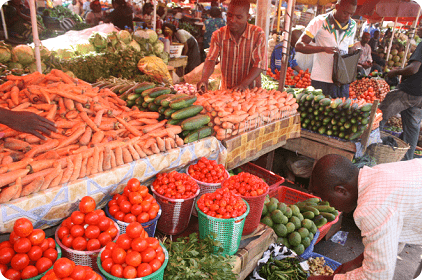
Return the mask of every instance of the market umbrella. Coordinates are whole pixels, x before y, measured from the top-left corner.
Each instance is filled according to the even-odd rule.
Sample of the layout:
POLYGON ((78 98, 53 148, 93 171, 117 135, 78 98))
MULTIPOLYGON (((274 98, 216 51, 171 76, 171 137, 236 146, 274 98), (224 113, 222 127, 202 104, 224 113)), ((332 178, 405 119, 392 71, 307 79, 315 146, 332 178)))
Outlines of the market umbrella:
POLYGON ((360 3, 364 3, 359 6, 359 2, 355 15, 363 16, 369 19, 381 21, 381 20, 388 21, 394 21, 397 17, 399 22, 406 22, 415 20, 418 14, 419 5, 416 3, 409 0, 365 0, 367 1, 362 0, 360 3))
POLYGON ((311 5, 317 5, 324 6, 330 3, 334 3, 338 1, 336 0, 296 0, 296 3, 300 4, 311 5))

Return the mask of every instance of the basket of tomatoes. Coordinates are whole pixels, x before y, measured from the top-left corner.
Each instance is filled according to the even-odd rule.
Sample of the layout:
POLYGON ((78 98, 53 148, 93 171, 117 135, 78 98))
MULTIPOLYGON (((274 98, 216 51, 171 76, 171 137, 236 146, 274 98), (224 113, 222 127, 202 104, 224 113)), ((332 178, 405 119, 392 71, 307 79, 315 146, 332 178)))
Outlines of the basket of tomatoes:
POLYGON ((198 196, 200 190, 196 182, 184 173, 179 173, 175 171, 168 173, 157 173, 156 180, 152 183, 151 188, 155 198, 161 207, 162 211, 162 215, 157 224, 157 229, 163 233, 169 235, 174 235, 183 232, 188 226, 194 205, 195 198, 198 196))
POLYGON ((101 252, 97 259, 98 266, 101 272, 107 279, 112 280, 139 279, 140 280, 162 280, 164 277, 164 271, 168 262, 168 253, 165 247, 155 238, 149 237, 139 222, 133 222, 128 225, 126 229, 126 233, 119 236, 115 243, 110 241, 101 252))
POLYGON ((112 199, 107 203, 105 210, 107 216, 117 223, 120 229, 120 234, 126 233, 126 227, 132 222, 136 221, 142 224, 143 227, 150 237, 154 237, 156 228, 157 222, 161 215, 161 209, 155 198, 148 192, 148 187, 141 185, 138 179, 133 178, 128 181, 126 188, 125 187, 122 195, 118 194, 114 195, 112 199))
POLYGON ((13 230, 10 235, 9 239, 0 243, 0 274, 9 279, 28 279, 37 280, 41 278, 46 272, 52 268, 54 262, 61 257, 61 251, 59 247, 52 238, 45 238, 45 232, 41 229, 34 229, 32 224, 27 218, 21 218, 15 221, 13 230))
POLYGON ((79 280, 83 279, 90 280, 102 280, 103 278, 90 267, 86 266, 77 265, 72 261, 67 258, 59 258, 54 264, 53 269, 49 270, 40 280, 62 279, 71 280, 79 280))
POLYGON ((222 244, 223 251, 217 251, 219 247, 215 247, 215 253, 220 253, 226 255, 232 255, 236 253, 239 247, 246 218, 250 211, 248 203, 239 196, 227 188, 221 188, 212 193, 206 193, 199 198, 195 205, 196 209, 197 207, 200 238, 203 239, 207 236, 213 233, 216 234, 216 240, 222 244))
POLYGON ((71 216, 64 220, 59 228, 55 231, 55 239, 61 248, 63 253, 63 257, 67 258, 79 265, 92 267, 94 271, 99 272, 97 265, 96 259, 99 253, 104 246, 119 236, 119 228, 117 224, 105 215, 104 211, 100 210, 95 210, 96 205, 95 201, 92 197, 86 196, 81 199, 79 206, 79 211, 74 211, 71 216))
POLYGON ((269 186, 260 178, 256 176, 246 172, 242 172, 237 175, 232 176, 223 182, 222 185, 223 188, 227 188, 231 190, 242 198, 248 202, 250 209, 250 215, 246 218, 245 225, 243 231, 243 235, 247 235, 253 233, 257 228, 259 224, 261 218, 261 214, 264 206, 265 198, 269 191, 269 186))
MULTIPOLYGON (((198 185, 200 189, 199 197, 206 193, 210 193, 215 191, 221 187, 221 182, 228 178, 229 174, 222 164, 217 164, 217 162, 213 160, 210 160, 204 157, 203 157, 195 164, 191 165, 187 167, 186 172, 198 185)), ((195 207, 192 214, 196 217, 198 215, 195 207)))

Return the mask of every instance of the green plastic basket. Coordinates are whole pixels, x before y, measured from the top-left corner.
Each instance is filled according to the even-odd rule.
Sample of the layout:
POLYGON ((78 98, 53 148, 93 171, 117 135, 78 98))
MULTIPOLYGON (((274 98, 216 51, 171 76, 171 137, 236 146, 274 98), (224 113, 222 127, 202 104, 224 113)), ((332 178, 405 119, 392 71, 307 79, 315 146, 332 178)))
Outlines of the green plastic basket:
MULTIPOLYGON (((27 280, 38 280, 42 278, 47 272, 53 268, 54 264, 53 262, 53 264, 48 270, 43 273, 36 276, 32 278, 28 278, 27 280)), ((61 258, 61 249, 57 242, 55 243, 55 248, 58 254, 56 261, 61 258)))
MULTIPOLYGON (((250 208, 248 203, 243 199, 247 207, 246 212, 242 215, 238 217, 234 218, 226 219, 215 218, 205 214, 198 207, 196 203, 195 206, 198 213, 198 219, 199 227, 200 239, 204 239, 204 238, 212 233, 216 234, 216 238, 215 240, 220 242, 224 250, 219 254, 228 255, 233 255, 237 252, 239 247, 246 218, 249 213, 250 208)), ((215 247, 215 252, 217 251, 218 247, 215 247)))
MULTIPOLYGON (((139 278, 135 278, 132 280, 163 280, 164 276, 164 272, 168 262, 169 257, 168 252, 162 243, 160 241, 160 244, 162 248, 165 255, 165 259, 164 262, 160 268, 155 272, 147 276, 139 278)), ((99 269, 101 273, 106 279, 111 280, 127 280, 124 278, 120 278, 113 276, 108 273, 102 268, 101 259, 101 255, 102 251, 106 248, 104 248, 98 256, 97 259, 97 264, 99 269)))

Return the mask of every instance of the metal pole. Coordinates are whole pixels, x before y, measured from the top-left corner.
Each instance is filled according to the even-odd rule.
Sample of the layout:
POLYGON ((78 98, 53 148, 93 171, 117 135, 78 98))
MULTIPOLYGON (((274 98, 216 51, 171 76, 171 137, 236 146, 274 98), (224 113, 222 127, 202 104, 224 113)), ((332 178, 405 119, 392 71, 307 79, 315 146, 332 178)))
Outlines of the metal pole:
POLYGON ((392 33, 391 35, 391 39, 390 40, 388 49, 386 59, 387 63, 389 61, 389 57, 392 45, 394 38, 397 22, 397 18, 396 16, 395 20, 392 33))
POLYGON ((407 56, 410 48, 411 43, 409 42, 414 38, 416 30, 416 27, 419 21, 419 18, 421 14, 421 8, 419 5, 419 9, 418 14, 415 20, 412 25, 411 30, 410 30, 408 39, 406 47, 404 56, 401 67, 403 68, 404 67, 407 60, 407 56))
POLYGON ((4 12, 2 6, 0 11, 1 13, 3 27, 5 34, 5 38, 6 40, 8 39, 8 35, 5 19, 4 12))
POLYGON ((29 0, 32 29, 33 41, 35 46, 34 50, 36 62, 37 70, 38 72, 42 73, 41 63, 40 48, 40 43, 37 26, 36 11, 35 4, 35 0, 29 0))
POLYGON ((293 14, 296 1, 297 0, 288 0, 287 11, 286 9, 285 20, 284 29, 285 29, 284 33, 283 46, 282 51, 283 49, 282 62, 280 72, 279 86, 277 90, 282 91, 284 90, 286 71, 287 72, 288 63, 290 51, 291 32, 293 21, 293 14))
POLYGON ((282 0, 279 0, 278 6, 277 19, 277 33, 281 32, 280 31, 280 24, 281 10, 282 0))

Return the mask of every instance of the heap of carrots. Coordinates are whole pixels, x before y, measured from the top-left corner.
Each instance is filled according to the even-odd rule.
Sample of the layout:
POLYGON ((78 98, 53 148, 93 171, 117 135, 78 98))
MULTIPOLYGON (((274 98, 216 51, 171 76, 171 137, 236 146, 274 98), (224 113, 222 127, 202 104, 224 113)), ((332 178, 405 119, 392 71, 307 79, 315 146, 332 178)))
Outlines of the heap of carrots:
POLYGON ((53 70, 48 74, 44 75, 37 72, 24 76, 8 76, 8 81, 0 86, 0 106, 15 111, 29 111, 54 121, 58 130, 43 140, 33 135, 19 132, 0 124, 0 131, 5 134, 0 144, 0 203, 2 203, 66 183, 116 167, 150 155, 170 150, 183 144, 183 140, 176 135, 182 132, 181 126, 169 126, 165 120, 160 121, 158 112, 142 112, 135 107, 129 109, 117 95, 108 89, 94 88, 89 84, 78 79, 74 79, 59 70, 53 70))
POLYGON ((273 121, 280 118, 287 117, 296 113, 299 106, 291 93, 282 92, 274 90, 266 90, 262 88, 255 88, 250 90, 248 89, 242 92, 238 91, 225 90, 213 91, 208 92, 202 95, 197 94, 198 99, 195 103, 204 107, 203 113, 208 114, 212 120, 209 125, 214 125, 214 129, 217 139, 222 140, 273 121))

